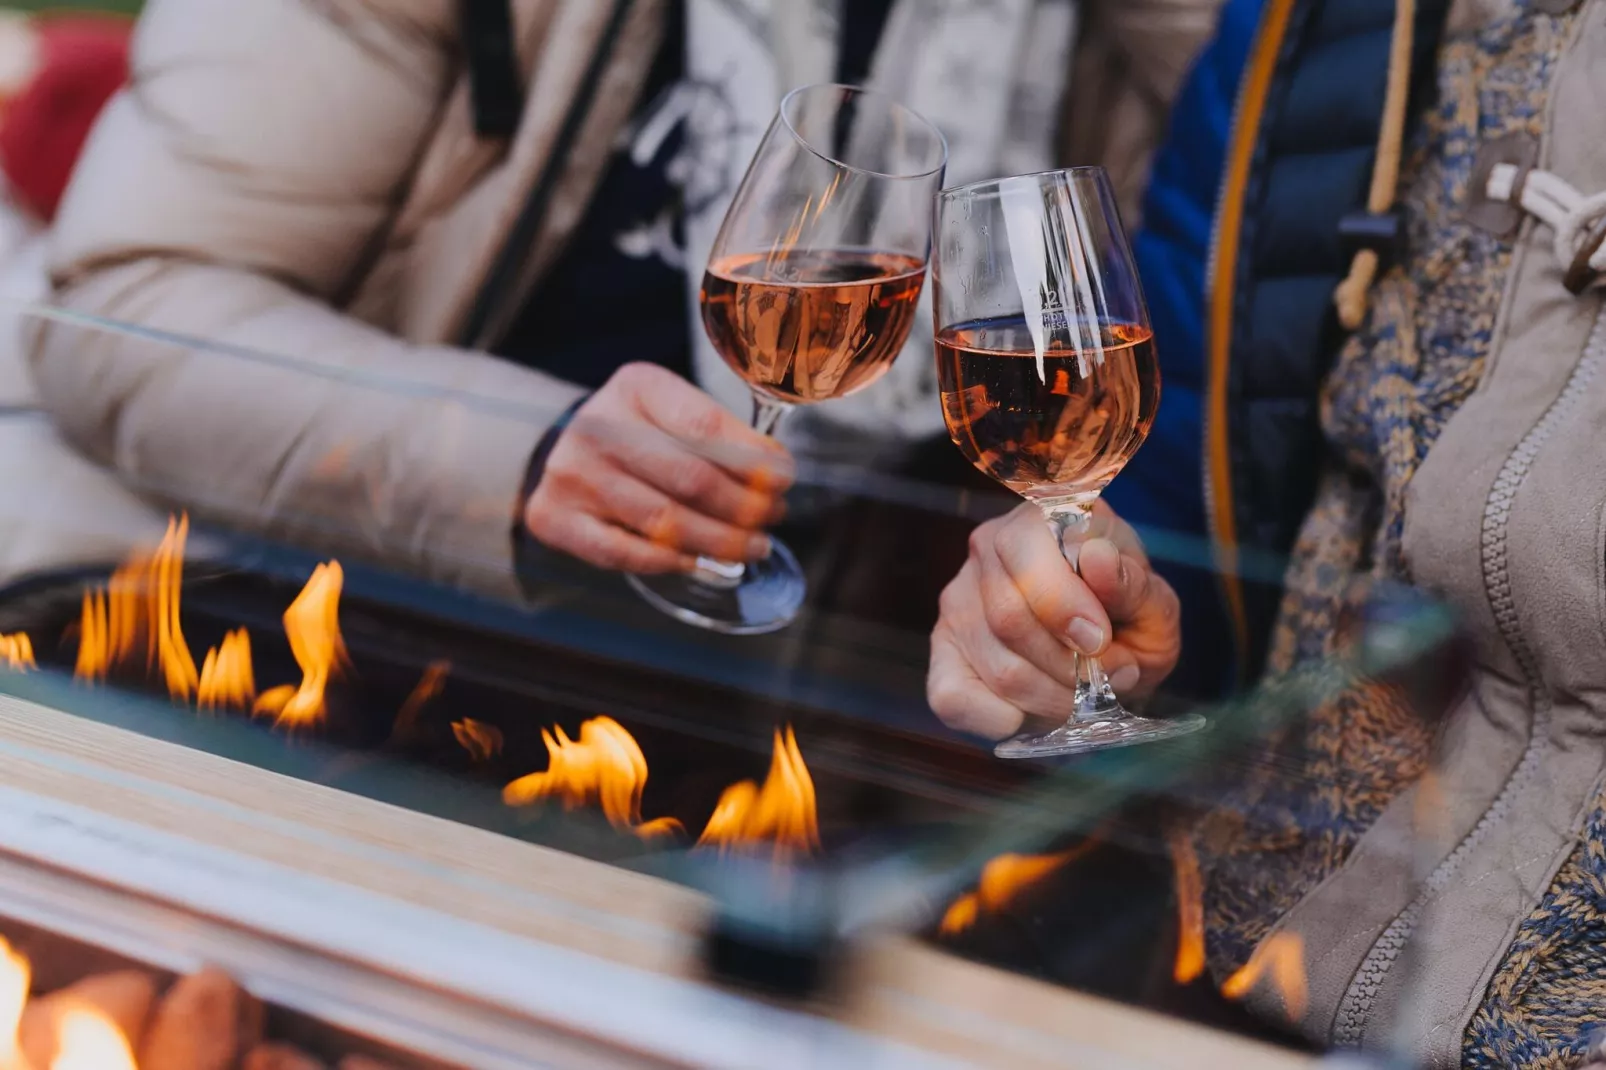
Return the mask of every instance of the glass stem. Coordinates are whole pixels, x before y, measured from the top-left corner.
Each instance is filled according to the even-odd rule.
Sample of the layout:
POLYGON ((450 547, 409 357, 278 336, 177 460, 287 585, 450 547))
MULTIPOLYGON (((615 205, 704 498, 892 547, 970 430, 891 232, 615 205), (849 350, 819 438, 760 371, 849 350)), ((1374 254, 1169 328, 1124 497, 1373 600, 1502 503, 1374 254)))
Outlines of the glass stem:
MULTIPOLYGON (((1077 685, 1071 722, 1108 721, 1125 715, 1098 658, 1079 654, 1075 654, 1077 685)), ((1062 553, 1074 572, 1080 575, 1079 562, 1080 538, 1088 533, 1092 524, 1091 502, 1072 501, 1042 505, 1043 511, 1062 553)))
POLYGON ((790 410, 791 404, 754 392, 751 425, 753 429, 766 436, 773 436, 782 418, 790 410))
MULTIPOLYGON (((699 556, 692 574, 694 579, 707 585, 723 589, 732 589, 740 585, 745 575, 747 566, 741 562, 731 562, 699 556)), ((754 391, 750 426, 764 436, 773 436, 782 418, 790 408, 790 405, 754 391)))

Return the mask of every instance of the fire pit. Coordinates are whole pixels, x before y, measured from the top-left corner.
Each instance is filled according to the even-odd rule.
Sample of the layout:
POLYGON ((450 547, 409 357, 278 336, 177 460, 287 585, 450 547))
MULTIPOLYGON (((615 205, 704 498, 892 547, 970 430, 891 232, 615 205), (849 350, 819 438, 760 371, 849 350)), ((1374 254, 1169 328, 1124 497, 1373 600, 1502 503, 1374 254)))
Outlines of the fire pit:
POLYGON ((983 813, 1033 776, 1031 769, 994 762, 974 747, 798 704, 779 701, 483 628, 445 615, 428 615, 345 592, 341 564, 327 561, 302 580, 212 564, 184 567, 185 522, 176 519, 162 545, 115 567, 36 578, 0 596, 0 633, 20 649, 17 663, 74 675, 80 684, 166 694, 191 717, 239 718, 294 745, 312 739, 323 745, 319 780, 339 785, 372 764, 402 760, 452 772, 466 781, 502 790, 508 813, 494 827, 563 843, 562 822, 546 818, 578 807, 601 812, 621 834, 609 849, 614 860, 673 846, 761 846, 803 853, 852 846, 869 836, 895 840, 925 826, 983 813))
MULTIPOLYGON (((447 772, 482 801, 449 816, 596 859, 630 865, 669 850, 829 860, 912 842, 923 833, 990 816, 1038 775, 1031 765, 997 762, 979 748, 943 736, 782 700, 483 626, 472 613, 426 612, 348 589, 340 562, 328 560, 297 574, 219 564, 185 565, 186 522, 176 517, 161 546, 104 568, 40 577, 0 595, 0 661, 74 678, 80 687, 121 689, 169 698, 177 724, 233 721, 274 750, 294 752, 304 778, 359 791, 365 773, 402 763, 447 772), (611 838, 579 833, 565 813, 589 812, 614 829, 611 838)), ((1070 841, 1050 854, 995 858, 975 888, 951 901, 927 937, 966 955, 1148 1006, 1173 1005, 1189 1016, 1259 1033, 1215 999, 1193 1007, 1176 1004, 1177 984, 1192 980, 1168 935, 1178 918, 1164 843, 1143 843, 1141 835, 1070 841)))
POLYGON ((9 919, 0 919, 0 1056, 0 1064, 11 1070, 302 1070, 444 1070, 446 1065, 337 1028, 311 1017, 262 1002, 218 968, 178 975, 59 934, 9 919))

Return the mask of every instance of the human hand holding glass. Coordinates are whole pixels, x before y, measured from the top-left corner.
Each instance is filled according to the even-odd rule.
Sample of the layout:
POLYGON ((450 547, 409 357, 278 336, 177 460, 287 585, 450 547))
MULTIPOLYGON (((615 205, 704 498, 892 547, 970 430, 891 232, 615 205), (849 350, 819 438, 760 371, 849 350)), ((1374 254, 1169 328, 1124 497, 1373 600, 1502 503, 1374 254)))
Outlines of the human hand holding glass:
MULTIPOLYGON (((1132 257, 1103 169, 1080 168, 979 183, 943 191, 938 199, 933 270, 937 363, 945 422, 956 445, 978 468, 1036 505, 1074 570, 1076 540, 1089 532, 1098 495, 1142 445, 1156 413, 1160 384, 1149 321, 1132 257)), ((1123 709, 1098 659, 1066 648, 1065 657, 1075 659, 1076 686, 1068 723, 1044 734, 1020 736, 1000 743, 994 753, 1011 758, 1065 755, 1174 737, 1203 727, 1202 717, 1159 720, 1138 717, 1123 709)))
MULTIPOLYGON (((849 86, 821 85, 796 89, 785 98, 732 202, 711 252, 700 295, 703 324, 717 351, 753 390, 753 428, 770 435, 790 407, 846 396, 883 376, 907 339, 925 274, 931 239, 931 201, 942 183, 947 150, 939 132, 920 116, 883 94, 849 86)), ((792 621, 802 604, 806 588, 800 566, 785 545, 774 540, 768 557, 746 565, 701 556, 692 571, 630 576, 631 582, 650 602, 685 622, 736 635, 773 631, 792 621)))

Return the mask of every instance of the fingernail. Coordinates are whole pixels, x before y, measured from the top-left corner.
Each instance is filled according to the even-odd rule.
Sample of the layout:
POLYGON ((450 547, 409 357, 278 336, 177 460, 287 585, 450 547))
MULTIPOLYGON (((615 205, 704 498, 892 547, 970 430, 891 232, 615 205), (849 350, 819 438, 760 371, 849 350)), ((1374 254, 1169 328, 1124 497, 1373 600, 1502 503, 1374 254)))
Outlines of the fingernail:
POLYGON ((1109 676, 1109 682, 1113 690, 1119 693, 1128 692, 1138 684, 1140 677, 1139 667, 1130 665, 1117 670, 1109 676))
POLYGON ((747 556, 749 560, 759 560, 768 559, 773 551, 773 542, 767 535, 754 535, 749 538, 747 549, 747 556))
POLYGON ((1095 655, 1104 645, 1104 633, 1096 624, 1084 618, 1075 618, 1068 627, 1068 635, 1075 647, 1085 655, 1095 655))

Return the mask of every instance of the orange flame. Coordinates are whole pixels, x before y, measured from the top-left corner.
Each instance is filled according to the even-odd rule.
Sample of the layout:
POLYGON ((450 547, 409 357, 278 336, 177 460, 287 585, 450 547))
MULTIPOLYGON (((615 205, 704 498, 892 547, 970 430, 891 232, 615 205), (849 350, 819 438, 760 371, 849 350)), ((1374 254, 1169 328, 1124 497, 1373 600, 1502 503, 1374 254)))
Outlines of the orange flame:
POLYGON ((108 664, 119 665, 129 661, 143 634, 147 646, 146 661, 148 670, 155 651, 153 631, 147 627, 150 600, 147 595, 151 557, 147 554, 135 554, 120 568, 113 573, 105 595, 105 639, 108 664))
POLYGON ((939 931, 942 935, 951 936, 965 931, 974 925, 983 912, 995 913, 1005 908, 1021 893, 1045 879, 1054 872, 1088 853, 1102 841, 1090 838, 1075 846, 1057 854, 1028 856, 1012 853, 1002 854, 990 860, 983 868, 975 891, 962 895, 949 906, 939 924, 939 931))
POLYGON ((337 560, 317 566, 301 592, 284 614, 282 620, 293 655, 304 676, 300 686, 285 685, 271 689, 259 696, 253 707, 253 715, 275 715, 275 727, 297 728, 317 724, 326 716, 325 692, 329 681, 345 669, 349 660, 339 625, 339 601, 343 583, 343 571, 337 560))
POLYGON ((250 710, 256 697, 250 642, 246 629, 240 628, 226 634, 220 646, 209 649, 203 663, 198 688, 198 707, 203 710, 224 709, 250 710))
POLYGON ((78 652, 73 676, 79 681, 93 683, 102 681, 109 671, 112 661, 110 649, 107 597, 105 590, 93 589, 84 591, 80 620, 78 652))
POLYGON ((550 756, 547 770, 526 775, 507 784, 502 795, 507 804, 519 806, 554 797, 560 800, 566 810, 597 804, 614 828, 627 829, 645 838, 681 830, 680 822, 665 817, 642 825, 640 807, 648 772, 646 760, 638 744, 626 729, 608 716, 599 716, 582 723, 578 740, 571 740, 560 726, 542 734, 550 756))
POLYGON ((10 635, 0 634, 0 660, 9 670, 24 672, 37 668, 30 637, 25 633, 20 632, 10 635))
POLYGON ((174 700, 187 702, 198 686, 198 676, 193 657, 183 637, 180 621, 180 598, 184 550, 189 524, 186 514, 176 522, 170 519, 167 532, 153 560, 155 585, 153 624, 158 659, 166 679, 169 692, 174 700))
POLYGON ((980 913, 980 901, 977 893, 966 893, 953 901, 945 912, 939 924, 940 935, 952 936, 970 929, 978 920, 980 913))
POLYGON ((101 1011, 86 1005, 72 1006, 62 1014, 59 1024, 56 1051, 50 1070, 137 1070, 135 1060, 128 1040, 117 1025, 101 1011))
POLYGON ((26 956, 14 950, 4 938, 0 936, 0 1068, 11 1070, 24 1066, 19 1043, 19 1031, 21 1019, 31 986, 31 966, 26 956))
POLYGON ((1206 963, 1203 916, 1203 887, 1199 864, 1190 836, 1183 829, 1174 829, 1168 839, 1174 869, 1175 891, 1179 914, 1179 937, 1172 978, 1179 984, 1189 984, 1203 973, 1206 963))
POLYGON ((74 672, 75 679, 89 683, 101 682, 106 677, 113 660, 110 647, 107 595, 104 590, 94 589, 84 591, 80 621, 79 647, 74 672))
POLYGON ((159 665, 173 700, 186 703, 199 686, 195 662, 183 636, 180 617, 183 560, 189 525, 187 514, 176 518, 170 517, 166 533, 154 554, 136 553, 114 572, 106 589, 85 592, 80 627, 80 643, 75 676, 85 682, 100 682, 114 668, 128 662, 142 636, 145 640, 147 669, 159 665))
POLYGON ((772 843, 777 857, 784 857, 795 851, 811 851, 819 847, 818 819, 814 786, 791 727, 775 732, 772 763, 762 788, 749 781, 741 781, 726 788, 698 841, 698 846, 714 845, 724 849, 772 843))
POLYGON ((390 735, 391 742, 405 742, 415 731, 419 717, 424 707, 441 692, 452 664, 446 660, 438 660, 429 664, 403 704, 393 724, 390 735))
POLYGON ((1269 976, 1271 983, 1281 996, 1288 1015, 1293 1021, 1302 1018, 1307 1005, 1308 994, 1303 959, 1303 944, 1300 936, 1290 932, 1278 932, 1262 942, 1245 965, 1229 977, 1220 989, 1227 999, 1239 1000, 1247 996, 1263 976, 1269 976))
POLYGON ((636 826, 631 830, 641 839, 653 839, 666 836, 683 833, 685 828, 678 819, 671 817, 659 817, 636 826))
POLYGON ((494 726, 469 718, 465 718, 451 724, 454 736, 475 762, 483 762, 501 753, 504 742, 502 731, 494 726))

